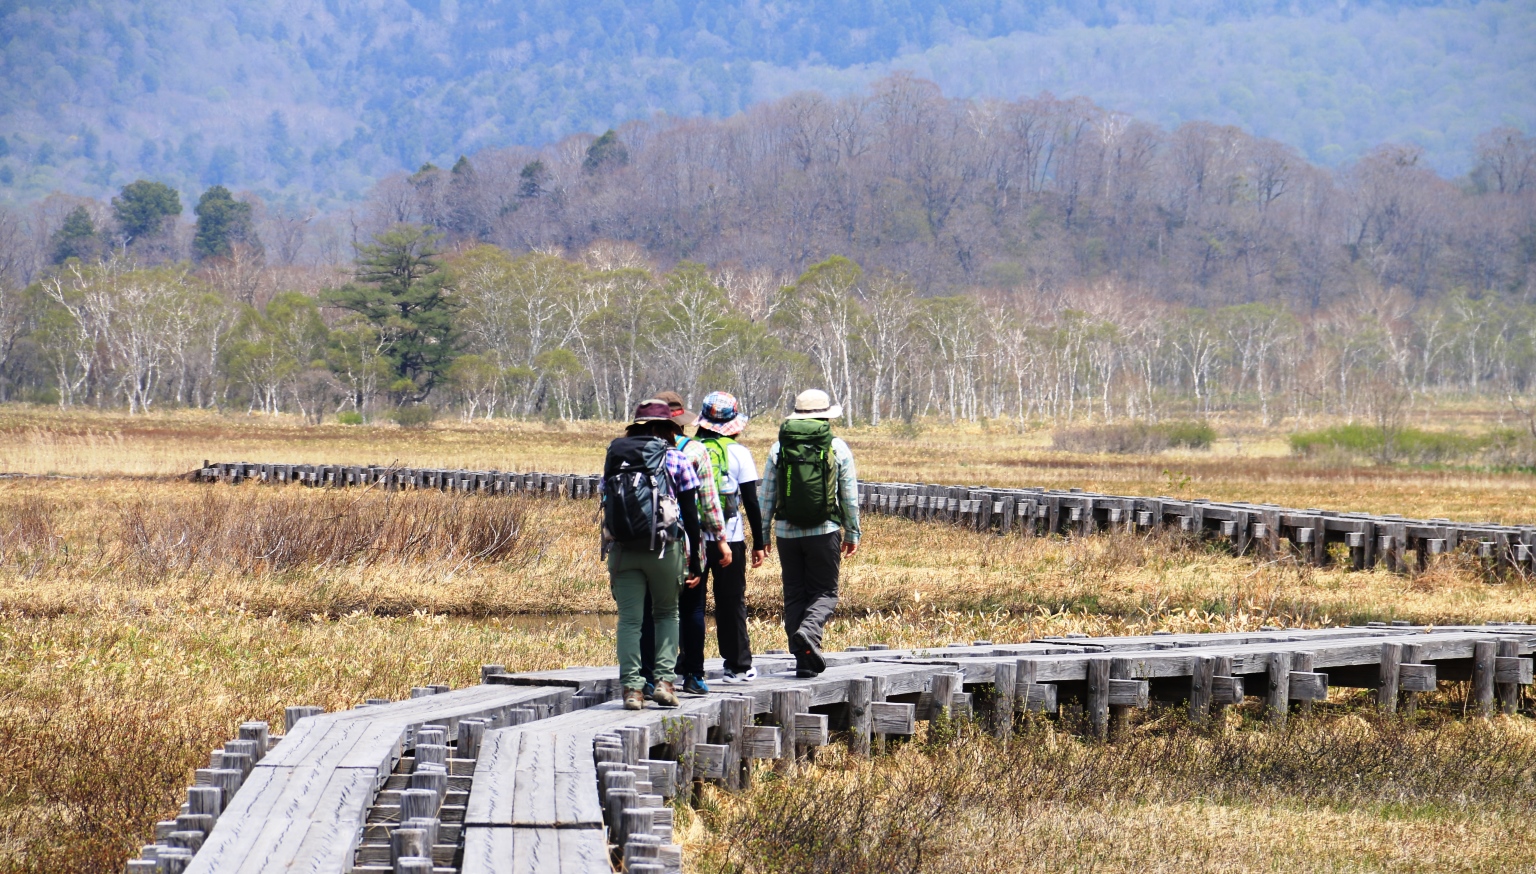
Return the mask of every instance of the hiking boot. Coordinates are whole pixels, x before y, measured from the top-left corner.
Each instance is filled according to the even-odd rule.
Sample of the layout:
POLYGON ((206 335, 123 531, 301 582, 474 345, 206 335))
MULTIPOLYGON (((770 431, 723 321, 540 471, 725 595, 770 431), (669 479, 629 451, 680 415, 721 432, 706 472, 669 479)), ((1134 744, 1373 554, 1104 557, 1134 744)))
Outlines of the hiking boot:
POLYGON ((797 679, 810 679, 819 676, 820 672, 808 669, 809 668, 801 668, 796 670, 795 675, 797 679))
POLYGON ((808 670, 818 674, 826 670, 826 664, 818 647, 805 635, 798 631, 790 637, 790 650, 796 660, 798 670, 808 670))
POLYGON ((674 707, 678 706, 678 701, 674 684, 669 681, 663 681, 656 684, 652 697, 655 702, 664 707, 674 707))
POLYGON ((643 691, 639 689, 625 689, 623 696, 623 706, 625 710, 642 710, 645 705, 645 699, 643 691))
POLYGON ((689 675, 684 678, 683 689, 685 693, 697 695, 707 695, 710 691, 708 686, 703 677, 696 675, 689 675))

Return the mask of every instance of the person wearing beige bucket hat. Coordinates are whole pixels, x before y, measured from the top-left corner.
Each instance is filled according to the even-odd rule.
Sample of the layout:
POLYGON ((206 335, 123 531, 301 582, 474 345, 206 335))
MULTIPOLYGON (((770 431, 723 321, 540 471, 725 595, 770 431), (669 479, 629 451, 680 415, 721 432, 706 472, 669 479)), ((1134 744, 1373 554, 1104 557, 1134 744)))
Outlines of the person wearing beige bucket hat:
POLYGON ((842 405, 833 404, 829 395, 822 390, 812 389, 800 393, 795 399, 793 411, 786 416, 786 420, 807 419, 821 419, 828 420, 840 418, 842 414, 842 405))
MULTIPOLYGON (((837 606, 841 559, 855 554, 861 537, 857 488, 857 473, 853 454, 845 442, 831 434, 830 420, 841 416, 842 410, 824 390, 810 389, 796 396, 793 410, 780 426, 779 438, 769 450, 759 497, 764 518, 773 520, 773 534, 778 536, 784 601, 783 620, 798 678, 814 677, 827 668, 820 651, 824 626, 837 606)), ((770 535, 754 554, 754 566, 773 548, 770 535)))

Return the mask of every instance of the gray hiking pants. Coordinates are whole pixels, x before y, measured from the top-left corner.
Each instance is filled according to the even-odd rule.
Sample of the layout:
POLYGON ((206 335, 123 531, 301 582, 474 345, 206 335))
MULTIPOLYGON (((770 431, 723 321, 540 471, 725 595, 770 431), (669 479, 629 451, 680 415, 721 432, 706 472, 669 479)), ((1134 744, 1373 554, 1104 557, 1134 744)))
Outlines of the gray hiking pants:
POLYGON ((841 554, 842 533, 838 532, 802 537, 778 537, 777 542, 782 574, 784 602, 784 625, 787 637, 791 637, 798 631, 820 648, 824 626, 837 607, 841 554))

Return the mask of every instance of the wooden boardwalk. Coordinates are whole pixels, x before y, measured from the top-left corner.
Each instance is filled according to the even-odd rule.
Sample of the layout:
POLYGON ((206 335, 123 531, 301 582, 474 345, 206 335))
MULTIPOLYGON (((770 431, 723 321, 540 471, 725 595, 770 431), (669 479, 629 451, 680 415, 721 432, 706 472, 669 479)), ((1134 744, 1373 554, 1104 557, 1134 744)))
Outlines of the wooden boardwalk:
MULTIPOLYGON (((1285 557, 1317 566, 1337 564, 1354 571, 1378 567, 1405 574, 1424 570, 1434 555, 1461 550, 1475 556, 1491 574, 1536 573, 1536 527, 1282 507, 1277 505, 1117 495, 1036 488, 1012 489, 908 483, 860 482, 859 499, 863 512, 901 516, 916 521, 948 523, 1009 536, 1078 536, 1101 532, 1134 534, 1170 530, 1225 544, 1235 554, 1270 560, 1285 557)), ((198 481, 296 483, 311 486, 368 486, 386 489, 429 489, 502 495, 533 494, 582 499, 596 496, 598 476, 588 475, 330 465, 207 462, 193 474, 198 481)))
POLYGON ((1458 628, 1384 626, 1198 635, 1043 639, 1017 644, 974 643, 919 650, 860 647, 826 654, 828 669, 815 679, 796 679, 786 655, 759 656, 759 679, 707 696, 684 696, 678 708, 622 709, 613 666, 516 673, 485 665, 480 685, 458 690, 424 686, 403 702, 369 702, 347 711, 326 714, 290 707, 284 735, 269 736, 265 723, 250 723, 198 773, 180 817, 157 826, 157 841, 127 866, 130 872, 426 872, 476 874, 627 871, 654 874, 681 870, 681 850, 673 841, 671 800, 686 800, 702 781, 741 789, 761 767, 792 774, 797 761, 839 736, 858 755, 883 749, 889 740, 916 734, 919 721, 975 718, 1002 740, 1009 737, 1024 712, 1055 720, 1092 736, 1113 737, 1130 709, 1175 706, 1201 722, 1220 709, 1254 698, 1274 726, 1339 686, 1365 689, 1383 711, 1415 708, 1419 697, 1447 682, 1464 682, 1470 715, 1515 714, 1531 681, 1536 626, 1507 624, 1458 628))

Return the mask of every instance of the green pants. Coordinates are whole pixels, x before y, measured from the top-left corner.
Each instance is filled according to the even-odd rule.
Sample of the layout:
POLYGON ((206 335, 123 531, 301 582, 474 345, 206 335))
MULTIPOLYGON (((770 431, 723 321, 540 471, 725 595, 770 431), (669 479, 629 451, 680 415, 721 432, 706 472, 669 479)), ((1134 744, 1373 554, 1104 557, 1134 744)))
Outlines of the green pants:
POLYGON ((678 601, 686 570, 686 555, 680 543, 669 544, 660 558, 655 551, 614 546, 607 559, 611 590, 618 608, 617 647, 621 683, 625 689, 642 689, 645 682, 641 672, 640 642, 645 598, 648 591, 651 597, 655 634, 655 678, 656 682, 673 681, 679 641, 678 601))

